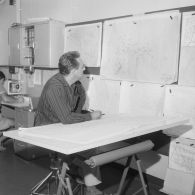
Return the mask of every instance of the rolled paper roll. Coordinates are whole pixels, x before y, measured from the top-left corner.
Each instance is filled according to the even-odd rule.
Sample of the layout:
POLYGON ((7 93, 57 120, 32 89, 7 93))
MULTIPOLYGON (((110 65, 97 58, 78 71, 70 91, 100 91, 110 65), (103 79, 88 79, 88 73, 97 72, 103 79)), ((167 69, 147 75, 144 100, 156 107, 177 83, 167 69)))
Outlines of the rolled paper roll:
POLYGON ((131 156, 131 155, 146 151, 150 150, 155 145, 149 140, 129 146, 125 147, 119 149, 104 153, 94 156, 91 157, 87 160, 84 162, 87 164, 92 168, 112 162, 125 157, 131 156))

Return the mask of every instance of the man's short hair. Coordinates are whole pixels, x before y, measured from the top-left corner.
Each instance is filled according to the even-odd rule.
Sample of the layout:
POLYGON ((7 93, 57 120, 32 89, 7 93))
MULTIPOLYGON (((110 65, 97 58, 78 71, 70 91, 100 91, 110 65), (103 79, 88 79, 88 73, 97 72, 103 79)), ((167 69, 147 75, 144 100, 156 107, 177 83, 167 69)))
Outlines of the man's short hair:
POLYGON ((77 58, 81 57, 80 56, 80 53, 77 51, 70 51, 66 53, 65 53, 60 57, 58 65, 59 69, 59 72, 64 75, 68 75, 72 69, 78 69, 79 65, 78 60, 77 62, 77 58))
POLYGON ((1 70, 0 72, 0 80, 3 80, 1 79, 5 80, 6 79, 5 75, 1 70))

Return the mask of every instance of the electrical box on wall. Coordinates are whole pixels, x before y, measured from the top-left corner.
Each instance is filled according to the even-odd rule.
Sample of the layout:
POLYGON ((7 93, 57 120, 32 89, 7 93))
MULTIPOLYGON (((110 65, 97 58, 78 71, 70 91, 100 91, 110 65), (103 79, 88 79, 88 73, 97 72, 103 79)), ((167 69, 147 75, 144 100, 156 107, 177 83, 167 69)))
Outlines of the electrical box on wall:
POLYGON ((16 65, 26 66, 45 67, 54 68, 58 67, 58 63, 59 57, 63 54, 64 50, 64 34, 65 24, 62 22, 50 19, 49 20, 38 22, 30 23, 22 25, 14 26, 9 29, 9 35, 10 57, 9 62, 11 66, 16 65))

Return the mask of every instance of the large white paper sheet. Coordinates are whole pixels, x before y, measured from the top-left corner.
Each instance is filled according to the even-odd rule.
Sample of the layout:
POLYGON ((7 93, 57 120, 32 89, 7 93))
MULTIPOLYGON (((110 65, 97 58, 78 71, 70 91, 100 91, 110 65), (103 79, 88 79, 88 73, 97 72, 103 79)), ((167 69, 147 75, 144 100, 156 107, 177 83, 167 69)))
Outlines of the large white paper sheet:
POLYGON ((174 139, 171 141, 169 155, 169 168, 171 168, 177 170, 182 171, 186 173, 190 173, 195 174, 195 142, 194 140, 184 139, 178 138, 180 139, 174 139))
POLYGON ((117 114, 115 115, 105 115, 102 119, 98 120, 87 121, 85 122, 73 124, 65 125, 58 123, 59 124, 54 124, 43 126, 28 128, 23 128, 19 131, 21 136, 25 136, 42 138, 52 140, 57 140, 85 145, 86 144, 92 144, 99 141, 100 142, 114 138, 120 141, 119 138, 123 140, 128 138, 130 136, 134 137, 145 134, 157 131, 161 129, 187 122, 186 118, 176 117, 168 117, 170 118, 162 117, 132 117, 127 114, 117 114))
POLYGON ((65 51, 79 51, 84 62, 88 67, 98 67, 100 66, 101 48, 102 25, 102 23, 98 22, 100 23, 86 24, 81 25, 69 26, 65 27, 65 51))
POLYGON ((165 116, 175 115, 176 114, 186 116, 191 118, 195 118, 195 88, 193 87, 189 87, 174 85, 169 85, 167 86, 166 87, 166 92, 165 99, 164 112, 165 116))
POLYGON ((189 12, 183 13, 183 17, 182 30, 182 46, 195 46, 195 14, 194 10, 193 12, 189 12))
POLYGON ((107 116, 107 123, 105 126, 105 122, 101 122, 102 119, 81 123, 74 124, 74 126, 68 125, 56 124, 29 128, 20 130, 16 130, 4 132, 4 135, 8 137, 42 147, 59 152, 65 154, 71 154, 98 147, 114 143, 157 131, 186 123, 188 119, 181 117, 133 117, 126 117, 121 115, 115 116, 107 116), (131 130, 135 127, 136 123, 140 127, 137 129, 131 130), (108 129, 108 132, 106 127, 110 127, 114 130, 108 129), (129 127, 127 131, 123 128, 129 127), (119 125, 115 126, 118 120, 119 125), (121 127, 120 123, 124 124, 121 127))
POLYGON ((164 185, 162 190, 159 190, 166 194, 173 195, 194 195, 194 190, 195 178, 193 174, 183 173, 185 172, 175 170, 170 168, 168 168, 166 174, 164 185))
POLYGON ((166 86, 166 93, 165 98, 164 111, 163 112, 165 116, 172 116, 176 114, 180 115, 181 116, 185 116, 189 118, 190 120, 188 124, 184 126, 170 128, 170 129, 165 130, 165 133, 170 135, 177 136, 181 136, 186 138, 195 139, 195 100, 194 102, 195 96, 195 88, 193 87, 189 87, 174 85, 170 85, 166 86))
POLYGON ((190 86, 195 86, 195 54, 195 12, 190 12, 188 13, 184 13, 183 16, 182 31, 181 50, 180 54, 179 77, 178 81, 179 85, 190 86))
POLYGON ((86 89, 87 98, 85 106, 86 109, 99 110, 106 114, 110 114, 119 113, 119 107, 120 87, 120 81, 116 81, 101 79, 101 77, 99 76, 91 76, 88 80, 89 82, 86 81, 86 80, 83 82, 86 89))
POLYGON ((163 114, 163 110, 165 95, 165 87, 162 86, 158 84, 140 83, 131 83, 126 81, 122 81, 121 84, 120 95, 119 112, 122 113, 128 113, 132 116, 162 116, 163 114))
POLYGON ((103 27, 103 34, 104 32, 103 42, 101 70, 101 75, 109 78, 123 80, 148 82, 164 84, 171 83, 177 80, 178 68, 179 41, 180 37, 180 14, 177 12, 172 12, 170 13, 165 13, 151 14, 135 17, 130 17, 106 21, 103 27))

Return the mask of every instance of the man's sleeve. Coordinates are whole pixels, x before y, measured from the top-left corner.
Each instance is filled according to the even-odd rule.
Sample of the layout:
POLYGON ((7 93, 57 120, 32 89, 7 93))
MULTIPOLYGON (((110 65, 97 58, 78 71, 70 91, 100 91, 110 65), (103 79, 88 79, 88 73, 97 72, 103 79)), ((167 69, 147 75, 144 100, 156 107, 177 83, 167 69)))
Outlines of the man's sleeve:
POLYGON ((63 124, 68 124, 82 122, 86 121, 91 120, 91 116, 90 113, 83 114, 79 113, 72 112, 70 104, 68 100, 68 94, 64 94, 64 90, 62 93, 61 89, 56 87, 57 88, 52 88, 48 93, 48 100, 52 110, 63 124))

